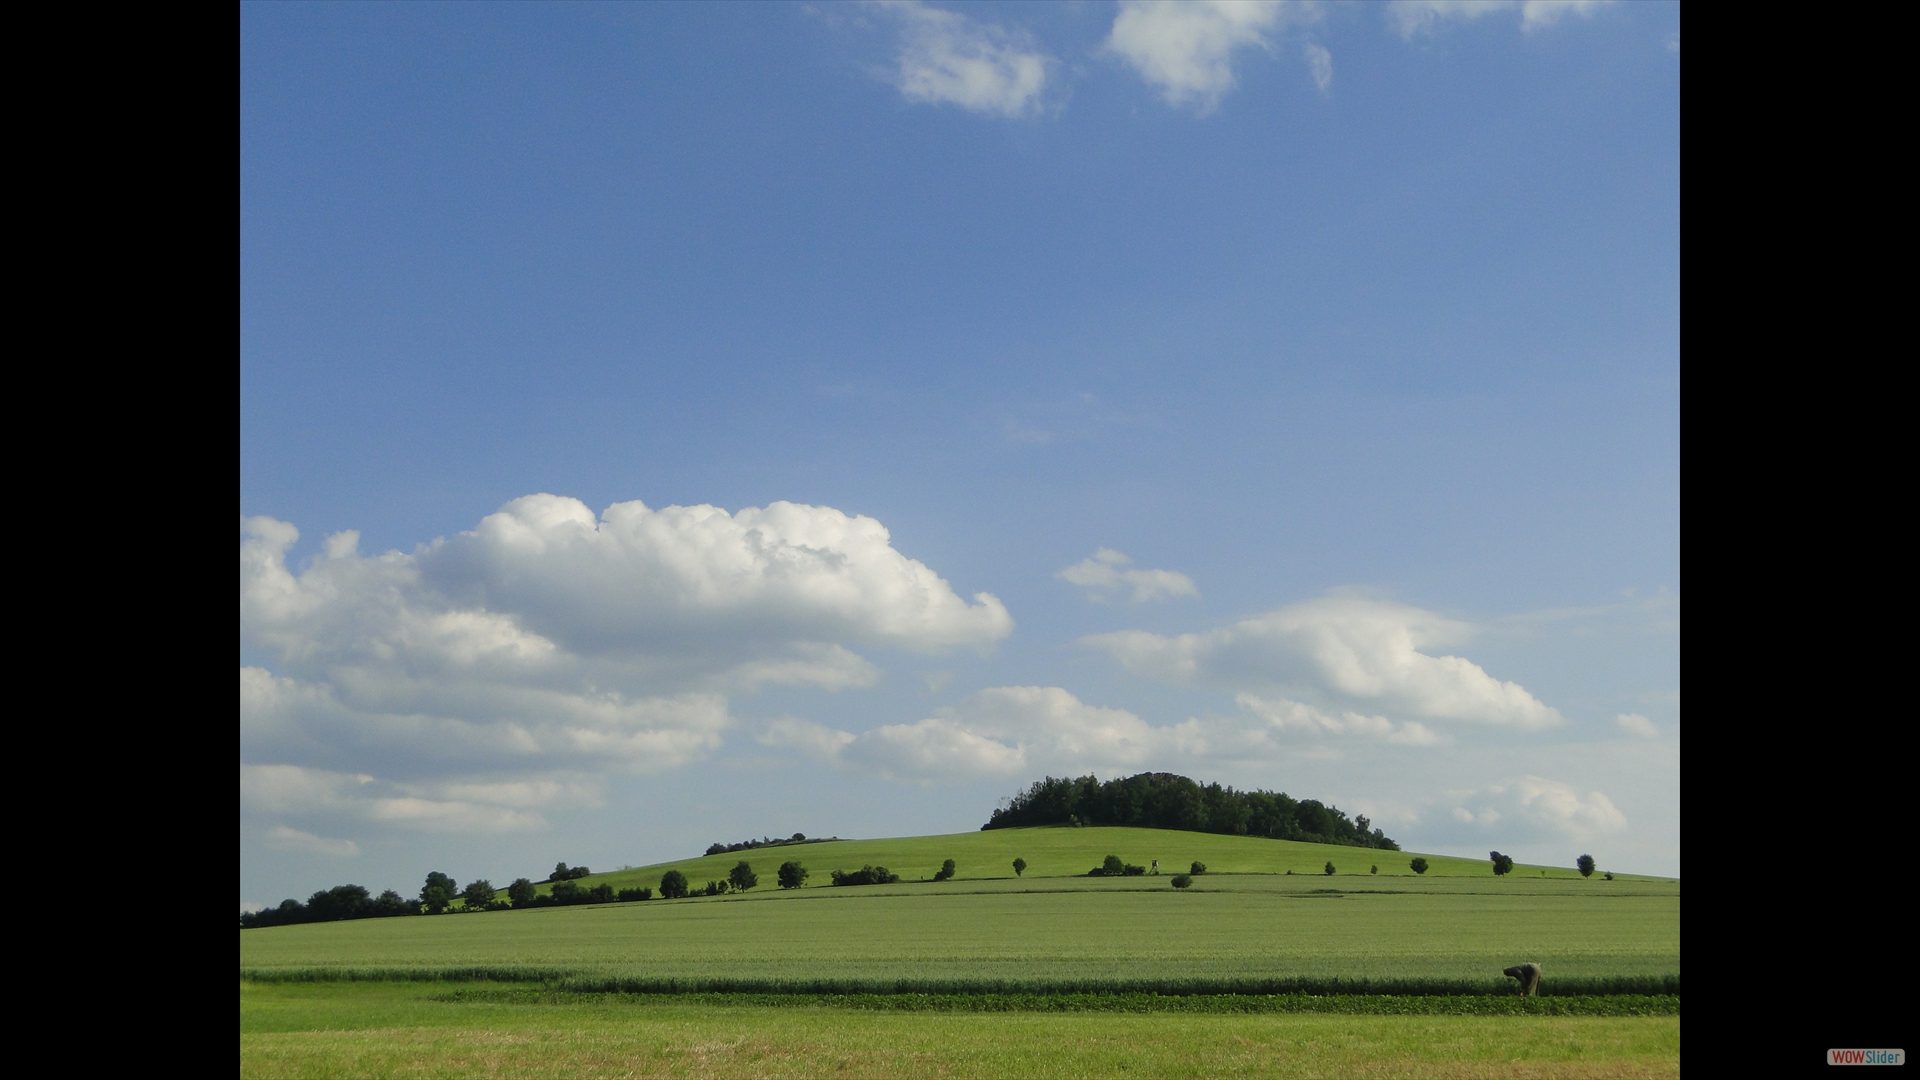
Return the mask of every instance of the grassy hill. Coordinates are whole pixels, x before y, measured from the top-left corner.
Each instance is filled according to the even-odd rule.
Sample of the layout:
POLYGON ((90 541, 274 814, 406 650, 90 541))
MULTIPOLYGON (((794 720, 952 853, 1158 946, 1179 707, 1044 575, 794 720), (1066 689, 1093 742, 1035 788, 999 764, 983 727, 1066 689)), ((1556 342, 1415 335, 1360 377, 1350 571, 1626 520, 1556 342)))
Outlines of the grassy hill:
MULTIPOLYGON (((956 860, 955 882, 1014 879, 1013 859, 1026 859, 1025 880, 1083 875, 1109 854, 1146 867, 1158 858, 1162 876, 1183 872, 1196 860, 1206 864, 1211 874, 1323 875, 1325 863, 1334 862, 1338 877, 1371 876, 1370 867, 1378 866, 1378 878, 1417 877, 1408 866, 1415 853, 1161 829, 1056 826, 917 837, 838 841, 768 848, 679 860, 578 878, 582 888, 604 883, 620 888, 657 887, 664 872, 679 869, 696 888, 711 880, 722 880, 741 859, 748 861, 767 890, 775 887, 775 870, 785 861, 798 860, 811 872, 805 888, 830 887, 830 870, 857 870, 867 864, 887 867, 907 882, 930 879, 946 858, 956 860)), ((1493 877, 1488 860, 1429 855, 1426 878, 1493 877)), ((1516 864, 1512 877, 1580 879, 1574 868, 1516 864)))

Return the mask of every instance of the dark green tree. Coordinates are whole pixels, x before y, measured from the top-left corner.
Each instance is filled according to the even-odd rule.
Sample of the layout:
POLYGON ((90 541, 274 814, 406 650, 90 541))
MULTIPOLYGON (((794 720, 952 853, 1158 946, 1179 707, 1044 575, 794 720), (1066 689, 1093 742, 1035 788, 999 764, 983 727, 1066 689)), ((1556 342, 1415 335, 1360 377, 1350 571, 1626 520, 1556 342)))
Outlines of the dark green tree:
POLYGON ((1192 882, 1191 876, 1187 874, 1176 874, 1171 879, 1170 883, 1173 888, 1180 889, 1188 888, 1192 882))
POLYGON ((778 886, 783 889, 795 889, 800 888, 810 874, 801 862, 795 860, 783 863, 778 869, 778 886))
POLYGON ((945 881, 951 879, 954 875, 956 871, 956 864, 954 859, 947 859, 943 863, 941 868, 934 874, 934 881, 945 881))
POLYGON ((1102 872, 1104 876, 1124 876, 1125 865, 1118 855, 1107 855, 1103 861, 1102 872))
POLYGON ((522 877, 511 883, 507 890, 509 900, 515 908, 522 908, 532 905, 537 894, 535 886, 529 879, 522 877))
POLYGON ((420 899, 430 913, 436 914, 445 911, 458 893, 458 887, 454 880, 446 874, 436 871, 428 874, 420 899))
POLYGON ((1196 876, 1207 873, 1207 865, 1199 861, 1195 861, 1191 864, 1189 874, 1196 876))
POLYGON ((497 891, 488 879, 480 879, 470 883, 460 894, 468 910, 483 910, 492 906, 497 891))
POLYGON ((1595 871, 1596 863, 1592 856, 1588 854, 1583 854, 1577 858, 1576 866, 1583 877, 1590 878, 1595 871))
POLYGON ((1378 875, 1378 865, 1372 865, 1370 869, 1370 874, 1378 875))
POLYGON ((1415 857, 1409 864, 1410 868, 1417 874, 1424 875, 1429 868, 1428 862, 1422 857, 1415 857))
POLYGON ((728 876, 728 882, 734 891, 746 891, 755 887, 758 883, 757 878, 750 865, 746 860, 742 860, 733 867, 728 876))
POLYGON ((1022 876, 1027 865, 1026 861, 1022 858, 1017 857, 1013 862, 1012 865, 1016 872, 1017 877, 1022 876))
POLYGON ((687 896, 689 887, 687 879, 683 873, 677 870, 669 870, 663 876, 660 883, 660 895, 664 898, 672 899, 683 898, 687 896))
POLYGON ((1490 855, 1493 866, 1493 873, 1497 876, 1502 876, 1512 872, 1515 860, 1494 850, 1490 855))
POLYGON ((1324 874, 1328 876, 1333 876, 1336 872, 1334 864, 1329 860, 1325 865, 1324 870, 1324 874))
POLYGON ((567 864, 563 861, 557 863, 551 875, 550 880, 556 882, 570 879, 573 876, 567 864))

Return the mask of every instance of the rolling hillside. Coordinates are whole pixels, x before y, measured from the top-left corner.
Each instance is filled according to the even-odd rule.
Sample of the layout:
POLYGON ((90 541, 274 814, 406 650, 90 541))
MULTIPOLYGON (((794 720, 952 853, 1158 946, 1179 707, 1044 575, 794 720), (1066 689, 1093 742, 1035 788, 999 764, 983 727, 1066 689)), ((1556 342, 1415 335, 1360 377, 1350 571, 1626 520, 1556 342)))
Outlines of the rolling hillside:
MULTIPOLYGON (((604 883, 620 888, 657 887, 664 872, 679 869, 696 888, 711 880, 722 880, 744 858, 760 878, 760 889, 775 890, 775 872, 783 861, 798 860, 811 872, 805 888, 830 887, 830 870, 857 870, 867 864, 886 867, 907 882, 930 880, 944 859, 957 862, 956 883, 1016 878, 1011 863, 1017 857, 1027 860, 1026 880, 1083 875, 1110 853, 1144 867, 1159 859, 1162 877, 1186 871, 1193 861, 1205 862, 1210 874, 1272 874, 1321 875, 1330 860, 1339 877, 1371 877, 1370 867, 1379 866, 1378 877, 1416 877, 1408 864, 1418 853, 1170 830, 1120 827, 1041 827, 982 831, 935 836, 825 842, 703 856, 578 878, 582 888, 604 883)), ((1425 877, 1493 877, 1489 861, 1425 854, 1430 867, 1425 877)), ((1558 867, 1516 864, 1512 877, 1578 879, 1579 873, 1570 865, 1558 867)))

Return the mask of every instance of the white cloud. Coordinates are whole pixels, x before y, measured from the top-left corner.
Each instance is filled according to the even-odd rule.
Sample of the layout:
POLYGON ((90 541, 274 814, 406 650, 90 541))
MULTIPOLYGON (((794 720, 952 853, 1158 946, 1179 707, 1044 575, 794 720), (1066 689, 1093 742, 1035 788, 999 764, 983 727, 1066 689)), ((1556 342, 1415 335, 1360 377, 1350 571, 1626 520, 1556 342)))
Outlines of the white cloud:
POLYGON ((905 780, 929 781, 1024 775, 1035 770, 1110 771, 1141 767, 1176 743, 1176 729, 1154 728, 1129 711, 1088 705, 1059 687, 998 687, 980 691, 938 715, 914 723, 883 726, 855 735, 804 720, 785 719, 773 722, 759 739, 765 745, 797 749, 814 757, 905 780))
POLYGON ((1280 731, 1298 732, 1311 735, 1364 737, 1399 745, 1420 746, 1436 745, 1446 740, 1422 724, 1413 721, 1395 722, 1380 716, 1370 716, 1351 711, 1333 715, 1303 703, 1282 698, 1271 699, 1243 693, 1236 696, 1236 702, 1280 731))
POLYGON ((1328 756, 1323 744, 1330 738, 1367 740, 1420 748, 1446 741, 1418 722, 1399 722, 1352 712, 1334 715, 1297 702, 1240 695, 1240 715, 1189 719, 1170 726, 1154 726, 1130 711, 1086 704, 1062 687, 1015 686, 983 689, 935 716, 912 723, 882 726, 857 735, 805 720, 786 718, 770 723, 757 740, 766 746, 796 750, 814 759, 901 779, 926 783, 991 777, 1097 773, 1111 775, 1158 769, 1204 772, 1225 763, 1236 765, 1328 756))
POLYGON ((1357 597, 1336 595, 1296 604, 1204 633, 1167 637, 1137 630, 1086 637, 1082 643, 1108 651, 1133 672, 1171 682, 1216 685, 1238 690, 1277 691, 1289 698, 1324 701, 1418 718, 1529 731, 1564 724, 1562 716, 1515 683, 1496 680, 1477 665, 1458 656, 1428 654, 1423 648, 1463 643, 1472 634, 1469 626, 1416 608, 1357 597))
POLYGON ((1087 588, 1087 599, 1099 602, 1109 599, 1111 593, 1130 589, 1132 603, 1183 596, 1199 596, 1198 589, 1186 574, 1164 570, 1124 569, 1133 561, 1129 557, 1117 551, 1102 547, 1092 557, 1059 572, 1056 576, 1070 583, 1087 588))
POLYGON ((1504 11, 1520 13, 1522 29, 1529 32, 1556 24, 1568 15, 1591 16, 1606 0, 1396 0, 1387 7, 1388 23, 1403 37, 1410 38, 1419 33, 1432 32, 1441 21, 1469 21, 1504 11))
POLYGON ((1316 43, 1309 42, 1303 47, 1308 63, 1310 72, 1318 89, 1324 92, 1330 87, 1333 79, 1333 68, 1331 54, 1327 49, 1316 43))
POLYGON ((1250 46, 1272 51, 1270 36, 1290 22, 1306 22, 1318 19, 1318 7, 1310 3, 1285 3, 1268 0, 1123 0, 1105 47, 1125 59, 1144 80, 1159 88, 1170 105, 1195 107, 1201 114, 1211 111, 1234 83, 1231 61, 1233 52, 1250 46))
POLYGON ((1029 115, 1039 109, 1054 59, 1037 49, 1025 35, 913 0, 889 0, 872 5, 895 18, 901 34, 894 82, 908 100, 957 105, 970 111, 1013 118, 1029 115))
MULTIPOLYGON (((289 765, 240 765, 240 800, 243 817, 324 821, 348 826, 383 825, 414 832, 492 833, 537 831, 547 827, 547 820, 535 808, 598 803, 597 789, 590 780, 458 779, 408 783, 385 782, 365 773, 347 773, 289 765)), ((267 846, 294 849, 302 835, 322 844, 351 844, 351 840, 327 841, 284 825, 277 825, 266 834, 267 846)))
POLYGON ((578 799, 580 783, 560 776, 653 772, 685 765, 714 752, 733 723, 726 694, 773 684, 839 689, 870 685, 879 670, 848 646, 892 647, 925 654, 990 648, 1013 628, 1003 604, 983 592, 969 605, 929 568, 896 552, 880 523, 827 508, 781 503, 731 514, 709 505, 652 510, 638 502, 616 504, 597 518, 578 500, 538 494, 513 501, 470 531, 405 552, 363 557, 353 532, 328 537, 321 555, 296 575, 285 562, 298 530, 268 518, 247 520, 240 555, 242 641, 275 657, 274 668, 240 668, 240 749, 248 767, 283 771, 243 775, 243 802, 262 813, 330 813, 402 829, 510 831, 545 827, 535 808, 578 799))
POLYGON ((1575 787, 1565 783, 1529 775, 1471 792, 1458 794, 1448 815, 1457 828, 1497 834, 1514 842, 1543 837, 1581 840, 1617 834, 1627 828, 1628 820, 1604 793, 1589 790, 1583 797, 1575 787))
POLYGON ((283 826, 276 826, 265 836, 264 845, 271 848, 305 854, 315 854, 336 857, 352 857, 361 854, 358 845, 351 840, 323 838, 313 834, 283 826))
POLYGON ((1631 736, 1642 738, 1657 738, 1659 734, 1658 729, 1648 717, 1635 713, 1617 715, 1614 722, 1619 730, 1631 736))

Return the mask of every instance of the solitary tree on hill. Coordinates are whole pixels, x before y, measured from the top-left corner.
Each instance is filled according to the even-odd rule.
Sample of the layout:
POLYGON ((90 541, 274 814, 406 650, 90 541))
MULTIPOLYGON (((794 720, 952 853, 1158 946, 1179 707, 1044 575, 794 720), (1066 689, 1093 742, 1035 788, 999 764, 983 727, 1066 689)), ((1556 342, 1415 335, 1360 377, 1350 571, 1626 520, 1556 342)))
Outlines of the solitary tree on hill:
POLYGON ((757 886, 757 878, 748 862, 742 859, 729 873, 728 882, 735 891, 745 891, 757 886))
POLYGON ((1588 854, 1582 854, 1577 860, 1576 865, 1582 876, 1590 878, 1595 871, 1596 863, 1592 856, 1588 854))
POLYGON ((458 887, 454 880, 444 873, 435 871, 428 874, 420 899, 430 913, 439 913, 447 909, 458 892, 458 887))
POLYGON ((778 883, 781 889, 798 889, 810 875, 806 868, 797 860, 790 860, 781 865, 778 872, 778 883))
POLYGON ((1324 870, 1324 874, 1328 876, 1333 876, 1336 872, 1334 864, 1329 860, 1325 865, 1324 870))
POLYGON ((1429 863, 1422 857, 1416 857, 1411 860, 1409 866, 1416 874, 1423 875, 1429 868, 1429 863))
POLYGON ((1513 859, 1496 851, 1490 852, 1490 858, 1493 864, 1493 871, 1496 876, 1506 875, 1512 871, 1514 864, 1513 859))
POLYGON ((1021 876, 1028 865, 1024 859, 1018 857, 1013 861, 1012 865, 1016 872, 1017 877, 1021 876))
POLYGON ((660 895, 664 898, 674 899, 687 897, 688 891, 688 881, 684 874, 677 870, 669 870, 663 876, 660 883, 660 895))

